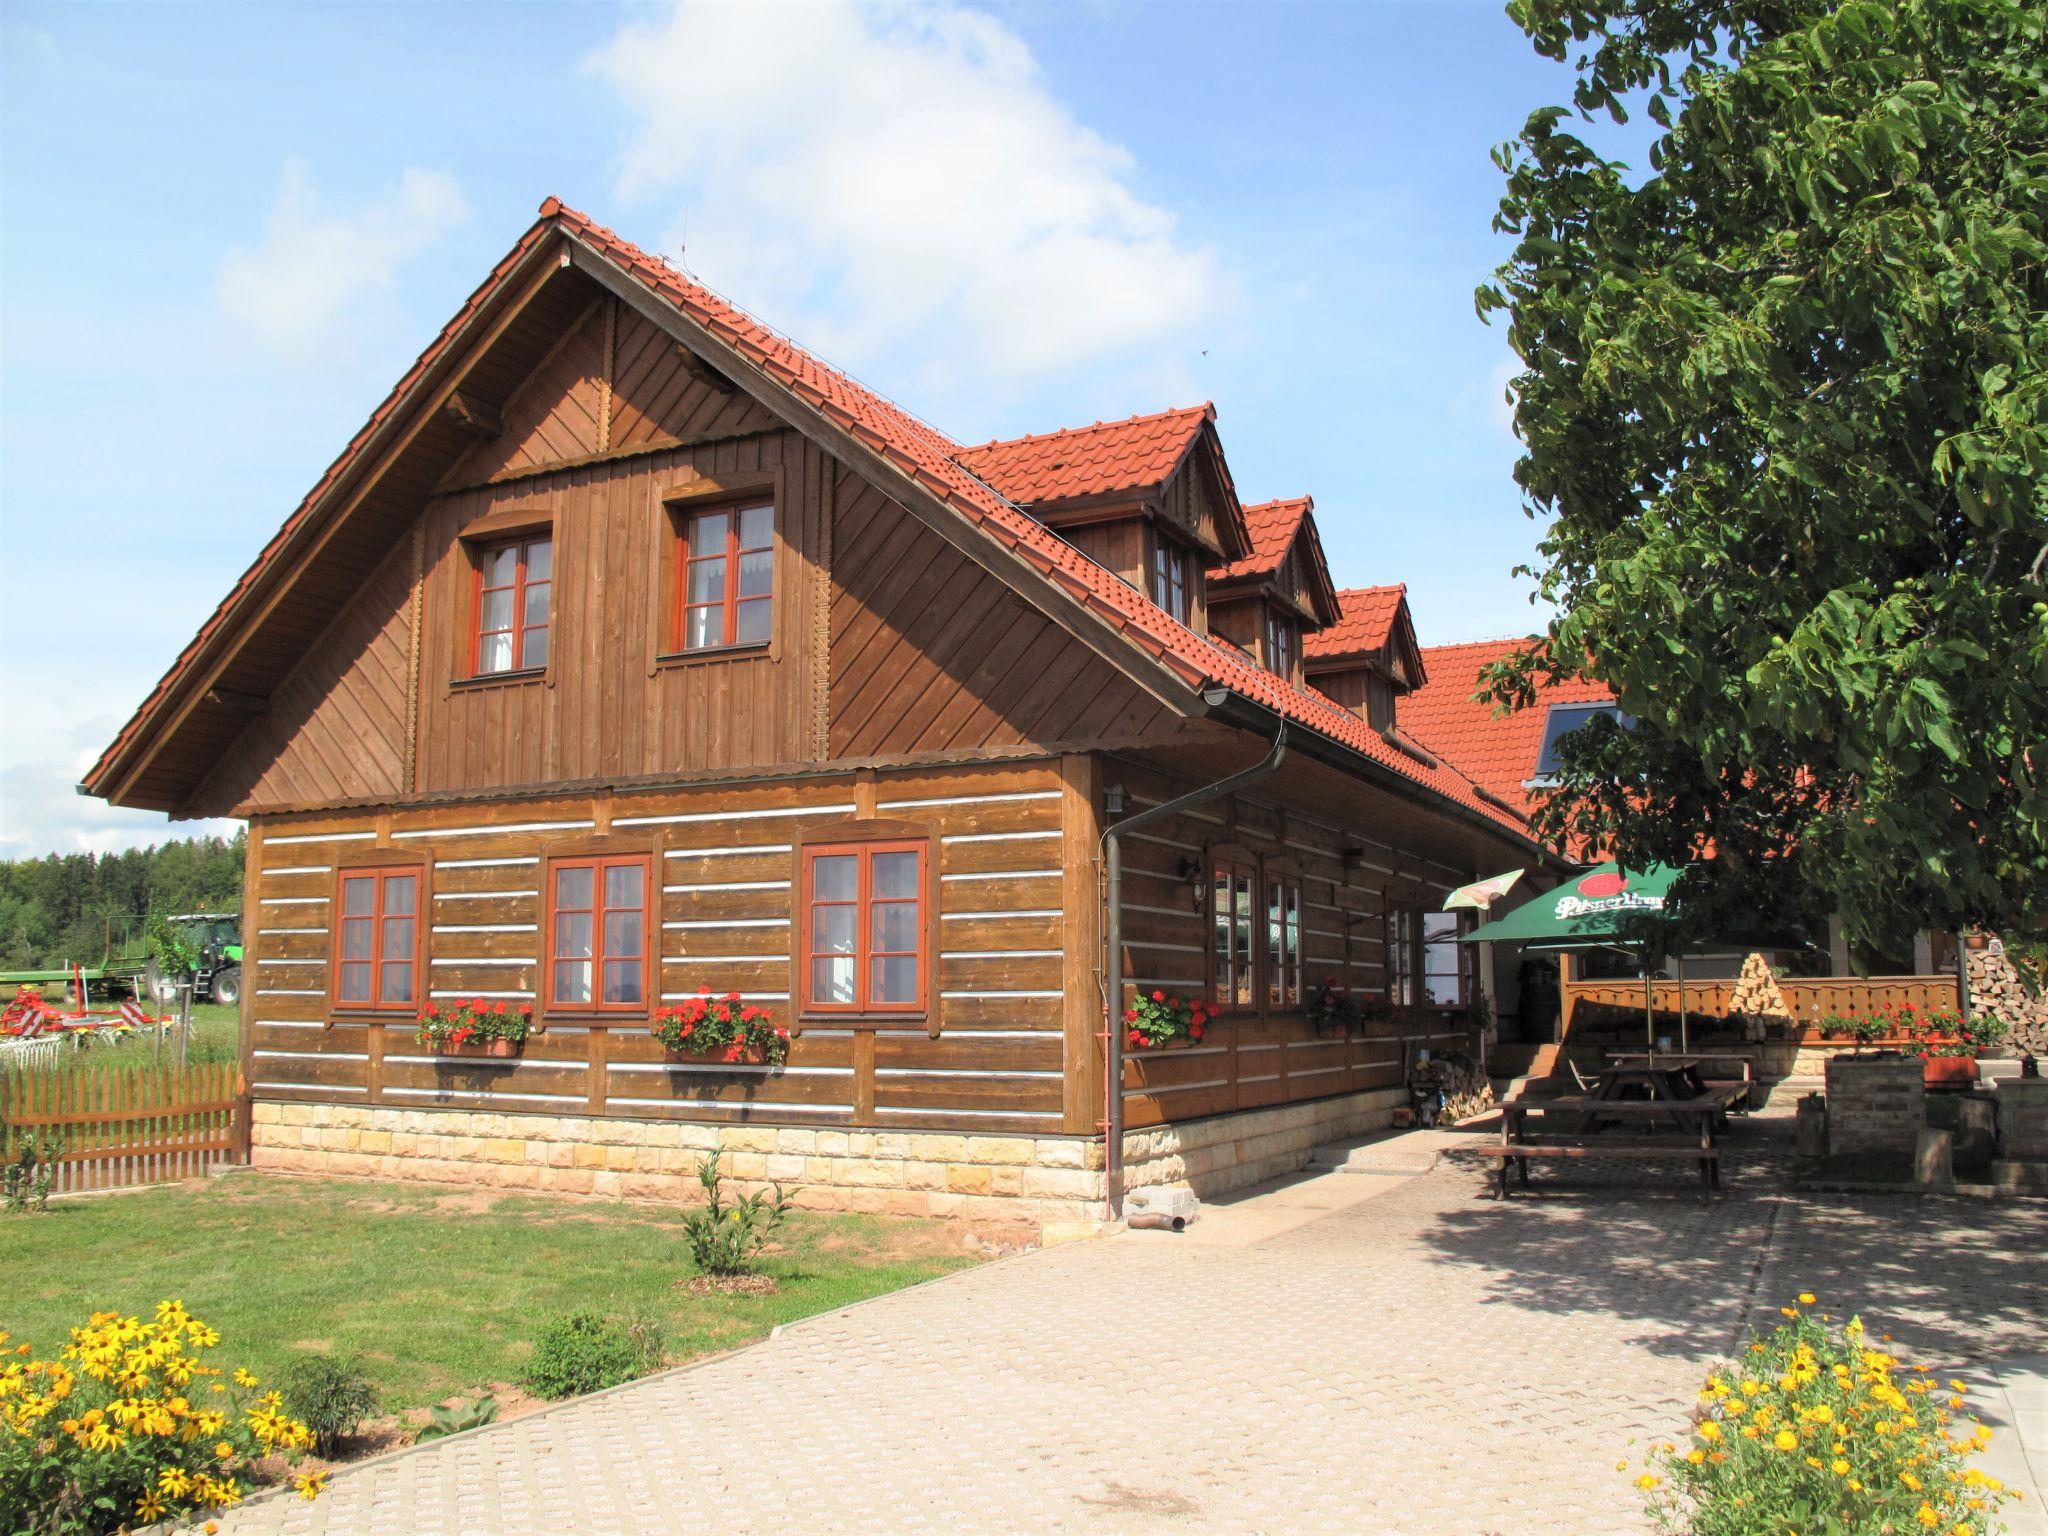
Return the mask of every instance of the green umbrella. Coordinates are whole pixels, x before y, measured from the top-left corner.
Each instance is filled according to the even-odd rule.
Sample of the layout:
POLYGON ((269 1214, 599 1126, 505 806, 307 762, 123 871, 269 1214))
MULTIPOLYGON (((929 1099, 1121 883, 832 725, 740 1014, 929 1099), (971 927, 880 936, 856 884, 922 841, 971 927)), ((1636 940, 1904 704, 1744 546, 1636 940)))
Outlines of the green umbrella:
POLYGON ((1681 867, 1658 864, 1639 870, 1626 871, 1609 861, 1463 936, 1466 943, 1501 942, 1547 949, 1641 947, 1646 928, 1667 917, 1666 901, 1672 887, 1684 872, 1681 867))
MULTIPOLYGON (((1642 870, 1624 870, 1616 863, 1608 861, 1463 936, 1463 943, 1501 942, 1548 950, 1621 949, 1640 954, 1644 968, 1646 1036, 1655 1043, 1650 951, 1663 949, 1659 928, 1669 917, 1667 898, 1684 869, 1655 863, 1642 870)), ((1683 977, 1681 969, 1681 1039, 1689 1035, 1683 1005, 1683 977)))

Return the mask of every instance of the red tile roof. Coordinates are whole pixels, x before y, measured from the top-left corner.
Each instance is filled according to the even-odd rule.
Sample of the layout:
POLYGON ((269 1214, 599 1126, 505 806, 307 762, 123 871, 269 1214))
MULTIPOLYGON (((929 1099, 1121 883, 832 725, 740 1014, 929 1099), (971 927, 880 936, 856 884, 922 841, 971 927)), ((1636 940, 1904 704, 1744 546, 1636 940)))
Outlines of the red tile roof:
POLYGON ((1243 508, 1252 547, 1251 553, 1245 558, 1208 570, 1209 580, 1226 580, 1242 577, 1267 575, 1277 570, 1285 559, 1306 515, 1313 509, 1312 497, 1271 501, 1243 508))
POLYGON ((1389 645, 1405 596, 1405 584, 1341 590, 1338 595, 1342 615, 1338 622, 1304 636, 1303 653, 1306 661, 1359 658, 1375 655, 1389 645))
POLYGON ((1423 648, 1428 682, 1399 702, 1399 729, 1454 765, 1492 793, 1521 807, 1533 803, 1523 784, 1533 776, 1546 725, 1548 703, 1604 702, 1613 695, 1603 684, 1579 681, 1544 688, 1533 707, 1497 718, 1492 705, 1473 701, 1482 667, 1529 643, 1526 639, 1514 638, 1423 648))
POLYGON ((1205 404, 1044 434, 991 442, 955 451, 954 459, 1010 500, 1025 504, 1146 490, 1163 484, 1181 464, 1205 424, 1216 419, 1213 405, 1205 404))
MULTIPOLYGON (((550 196, 541 206, 539 218, 372 417, 207 624, 88 776, 91 785, 183 673, 201 645, 261 574, 285 537, 309 512, 323 491, 348 468, 360 446, 538 238, 556 228, 624 270, 753 366, 880 456, 886 463, 1020 557, 1195 688, 1215 683, 1353 749, 1393 772, 1523 838, 1529 835, 1520 818, 1484 799, 1471 779, 1445 764, 1426 764, 1396 747, 1357 716, 1311 690, 1299 688, 1172 618, 1131 585, 1085 555, 958 462, 964 451, 931 427, 800 348, 719 296, 550 196)), ((1210 419, 1207 406, 1166 417, 1194 415, 1191 432, 1210 419)))

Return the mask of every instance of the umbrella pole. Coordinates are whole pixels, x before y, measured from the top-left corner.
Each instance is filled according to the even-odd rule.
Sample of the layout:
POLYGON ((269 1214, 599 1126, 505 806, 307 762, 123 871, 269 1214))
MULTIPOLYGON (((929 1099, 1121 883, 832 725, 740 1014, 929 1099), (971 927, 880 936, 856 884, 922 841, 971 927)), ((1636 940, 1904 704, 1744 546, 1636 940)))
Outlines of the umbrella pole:
POLYGON ((1680 1048, 1682 1054, 1689 1054, 1689 1027, 1682 953, 1676 959, 1676 968, 1681 1029, 1680 1048))
POLYGON ((1648 963, 1647 953, 1642 958, 1645 993, 1646 1027, 1646 1048, 1654 1055, 1655 1045, 1653 975, 1648 963))

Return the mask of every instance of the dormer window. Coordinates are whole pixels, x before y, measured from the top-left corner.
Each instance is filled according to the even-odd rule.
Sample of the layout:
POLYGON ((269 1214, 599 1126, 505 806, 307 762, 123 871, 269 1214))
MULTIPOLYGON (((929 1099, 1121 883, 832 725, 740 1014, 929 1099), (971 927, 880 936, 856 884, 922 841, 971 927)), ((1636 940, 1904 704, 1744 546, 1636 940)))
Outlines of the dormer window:
POLYGON ((1155 536, 1151 576, 1151 595, 1155 604, 1184 625, 1190 621, 1191 610, 1190 560, 1186 551, 1166 538, 1155 536))
POLYGON ((1528 788, 1554 783, 1561 766, 1559 744, 1564 738, 1601 715, 1610 718, 1623 730, 1632 730, 1636 721, 1611 701, 1552 704, 1549 708, 1544 734, 1533 776, 1527 783, 1528 788))
POLYGON ((546 666, 549 648, 552 534, 544 534, 482 546, 477 548, 470 673, 477 676, 540 670, 546 666))
POLYGON ((1266 663, 1269 670, 1284 678, 1293 679, 1299 652, 1299 629, 1296 621, 1280 613, 1268 610, 1265 637, 1266 663))

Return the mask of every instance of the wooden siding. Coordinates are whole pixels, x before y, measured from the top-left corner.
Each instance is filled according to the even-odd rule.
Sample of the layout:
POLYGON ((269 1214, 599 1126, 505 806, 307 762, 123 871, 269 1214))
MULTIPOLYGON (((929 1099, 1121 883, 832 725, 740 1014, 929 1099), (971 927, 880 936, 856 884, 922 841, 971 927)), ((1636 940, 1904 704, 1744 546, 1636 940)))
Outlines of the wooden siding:
MULTIPOLYGON (((1185 868, 1205 869, 1213 846, 1231 843, 1262 864, 1284 861, 1302 885, 1304 992, 1332 984, 1383 994, 1387 984, 1384 915, 1392 904, 1436 905, 1471 873, 1401 850, 1357 827, 1343 827, 1252 796, 1235 796, 1150 826, 1125 841, 1121 920, 1128 1003, 1139 989, 1203 997, 1208 989, 1208 920, 1185 868), (1344 849, 1358 850, 1347 866, 1344 849)), ((1468 1038, 1465 1021, 1451 1014, 1433 1022, 1374 1025, 1363 1039, 1323 1039, 1308 1025, 1303 1009, 1270 1006, 1260 977, 1256 1007, 1222 1014, 1199 1045, 1127 1055, 1123 1087, 1127 1124, 1134 1127, 1401 1084, 1407 1053, 1417 1044, 1448 1045, 1468 1038)), ((1191 787, 1139 764, 1118 760, 1103 770, 1127 786, 1134 809, 1160 804, 1191 787)))
POLYGON ((836 490, 830 621, 830 752, 833 757, 888 756, 1171 736, 1181 722, 1116 668, 1015 594, 894 501, 843 470, 836 490))
POLYGON ((355 598, 272 695, 270 708, 239 736, 209 780, 197 805, 201 813, 234 812, 253 806, 327 803, 351 797, 396 797, 403 792, 407 746, 406 693, 411 638, 410 619, 414 546, 405 539, 373 570, 355 598))
POLYGON ((506 403, 497 435, 478 444, 444 477, 445 488, 516 477, 606 453, 630 453, 690 439, 774 430, 780 423, 745 391, 726 388, 693 367, 686 351, 654 323, 607 295, 592 300, 581 316, 506 403))
POLYGON ((1063 851, 1069 790, 1057 762, 1027 765, 821 777, 780 783, 255 821, 246 916, 249 1027, 244 1065, 256 1098, 734 1122, 1052 1134, 1066 1129, 1063 851), (381 846, 430 855, 424 940, 429 997, 534 1001, 541 944, 541 860, 609 836, 650 846, 660 873, 660 992, 666 1000, 734 989, 788 1021, 795 837, 857 815, 927 824, 938 847, 937 1037, 925 1023, 804 1027, 783 1069, 666 1060, 645 1019, 547 1022, 512 1062, 437 1057, 414 1043, 412 1022, 336 1012, 328 1006, 334 869, 381 846))

